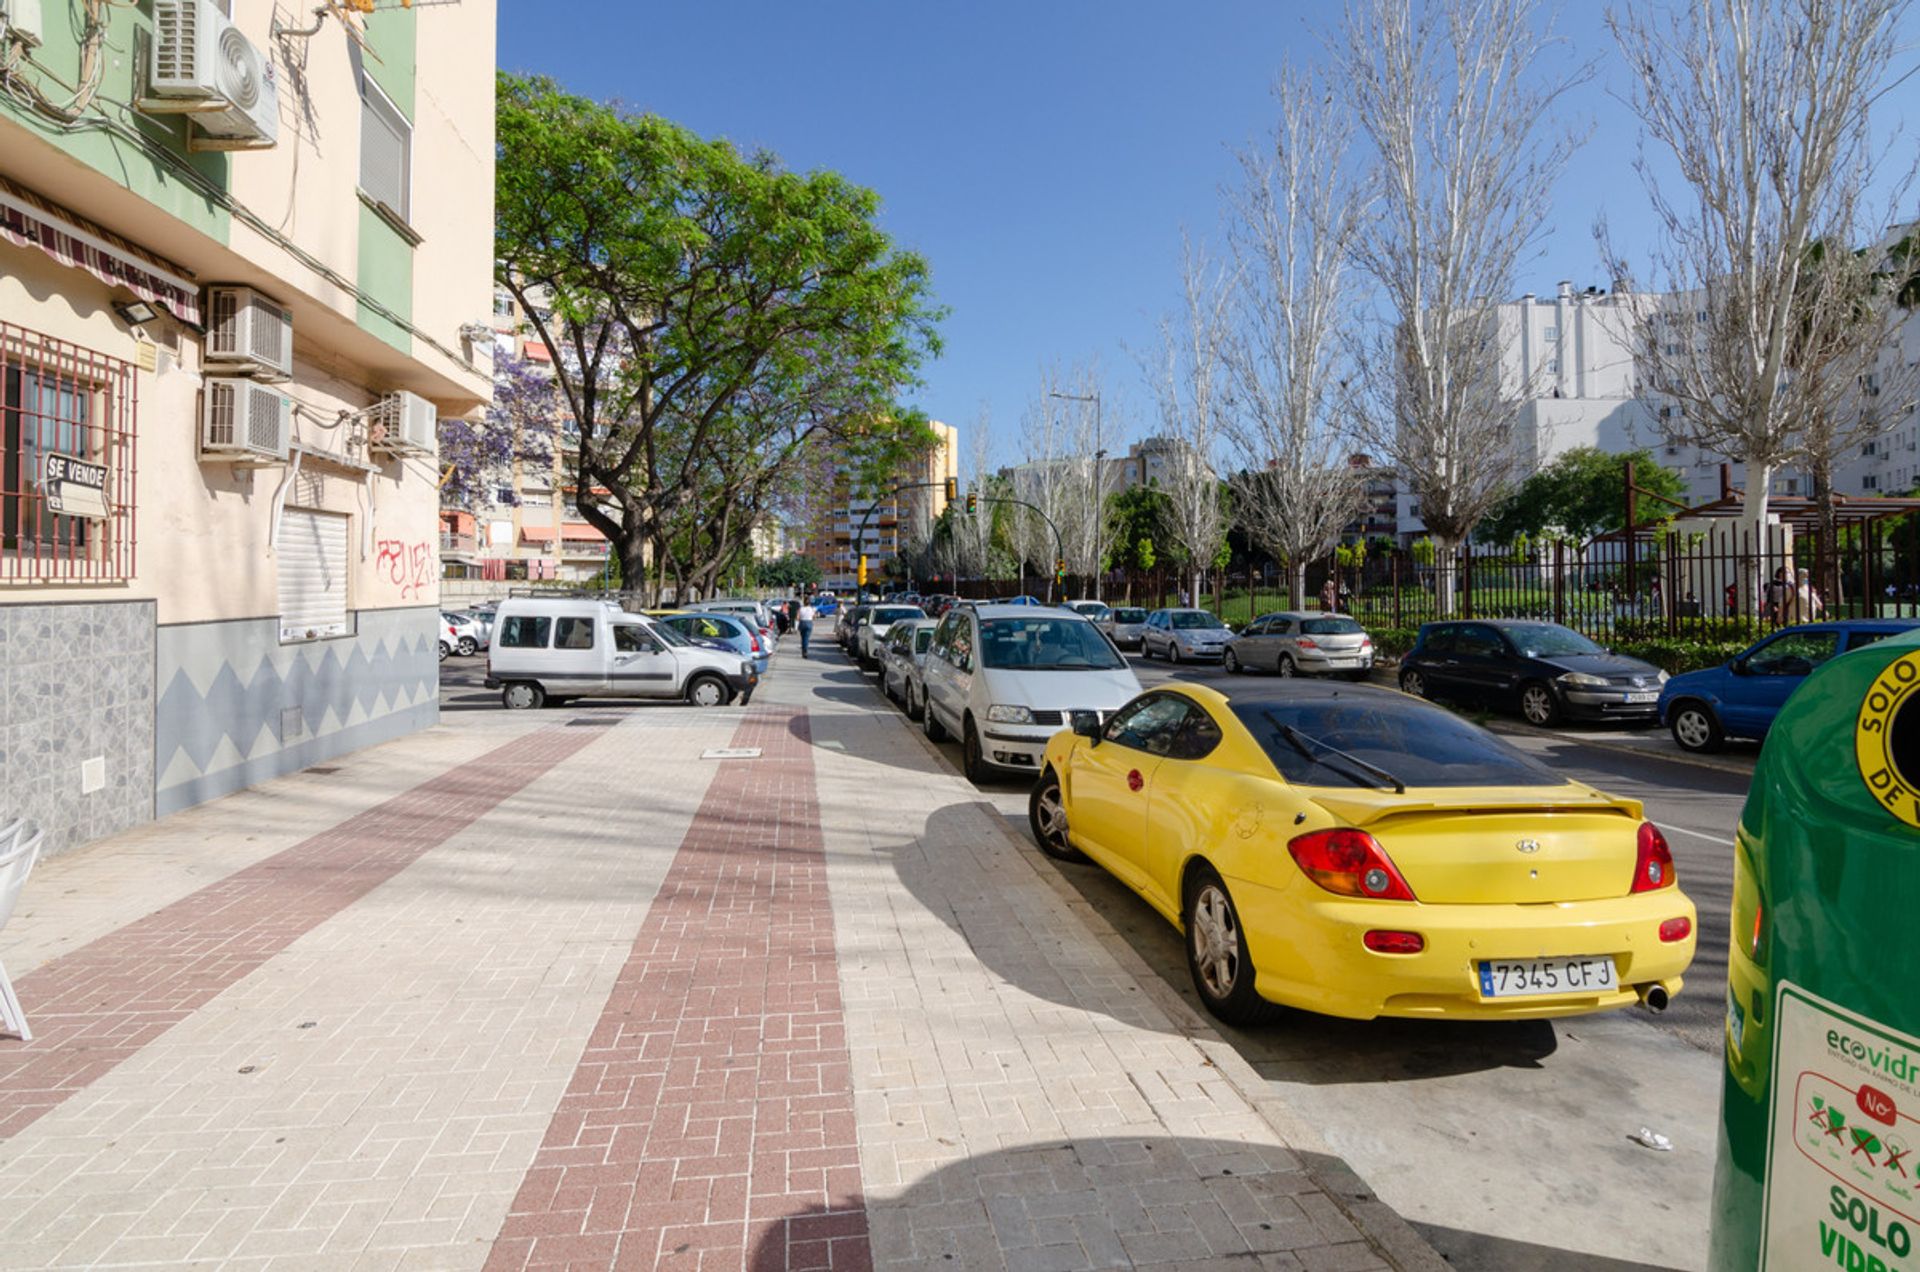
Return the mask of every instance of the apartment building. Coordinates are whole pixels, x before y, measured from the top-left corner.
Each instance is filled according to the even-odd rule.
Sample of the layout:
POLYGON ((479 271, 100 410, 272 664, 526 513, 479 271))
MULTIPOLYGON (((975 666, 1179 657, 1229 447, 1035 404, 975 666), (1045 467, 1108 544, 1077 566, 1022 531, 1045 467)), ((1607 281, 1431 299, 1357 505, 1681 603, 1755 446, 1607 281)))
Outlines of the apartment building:
POLYGON ((859 556, 867 556, 871 580, 877 580, 884 565, 913 543, 926 539, 947 505, 945 486, 949 478, 957 481, 959 470, 958 428, 934 420, 929 425, 937 440, 924 455, 901 468, 884 490, 873 492, 855 488, 849 476, 830 467, 821 474, 821 484, 831 492, 809 523, 798 528, 803 552, 822 569, 824 589, 845 590, 857 586, 859 556))
MULTIPOLYGON (((1679 294, 1653 298, 1611 294, 1592 287, 1579 291, 1563 280, 1552 298, 1528 294, 1499 308, 1499 339, 1504 355, 1503 377, 1509 391, 1523 401, 1514 441, 1522 476, 1574 447, 1588 446, 1615 453, 1646 448, 1686 483, 1686 502, 1699 505, 1721 497, 1721 466, 1735 458, 1687 443, 1679 405, 1643 401, 1636 393, 1634 354, 1638 320, 1651 311, 1660 339, 1675 346, 1695 338, 1708 317, 1696 300, 1679 294)), ((1834 486, 1841 494, 1901 494, 1920 481, 1920 425, 1911 388, 1920 358, 1920 314, 1911 314, 1881 355, 1881 369, 1863 383, 1857 409, 1877 423, 1881 432, 1853 448, 1835 469, 1834 486)), ((1812 495, 1807 474, 1789 466, 1774 474, 1773 495, 1812 495)), ((1412 498, 1403 488, 1397 495, 1399 533, 1404 540, 1425 532, 1412 498)), ((1743 479, 1736 462, 1734 481, 1743 479)))
POLYGON ((55 851, 436 721, 437 418, 479 411, 490 397, 491 218, 494 96, 495 8, 491 0, 352 0, 317 11, 238 0, 44 0, 0 10, 0 652, 0 701, 7 704, 0 803, 45 825, 55 851))
MULTIPOLYGON (((564 420, 551 440, 549 459, 544 463, 517 459, 496 475, 476 508, 441 508, 444 577, 451 580, 588 582, 601 576, 608 568, 610 546, 605 536, 579 514, 570 458, 579 440, 571 422, 564 420)), ((498 364, 504 367, 508 358, 518 359, 533 373, 548 373, 566 353, 552 351, 539 337, 536 326, 509 289, 495 288, 491 323, 498 364)), ((537 306, 543 303, 537 292, 531 298, 537 306)))

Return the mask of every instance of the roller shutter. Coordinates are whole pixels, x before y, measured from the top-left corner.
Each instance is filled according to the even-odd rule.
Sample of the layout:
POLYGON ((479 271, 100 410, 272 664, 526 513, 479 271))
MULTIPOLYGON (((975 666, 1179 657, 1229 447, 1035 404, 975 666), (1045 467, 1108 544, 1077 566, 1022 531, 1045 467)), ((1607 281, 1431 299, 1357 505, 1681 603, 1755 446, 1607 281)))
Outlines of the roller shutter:
POLYGON ((348 518, 344 515, 288 509, 283 513, 276 548, 279 570, 279 603, 282 642, 314 640, 345 635, 349 630, 347 575, 348 571, 348 518))

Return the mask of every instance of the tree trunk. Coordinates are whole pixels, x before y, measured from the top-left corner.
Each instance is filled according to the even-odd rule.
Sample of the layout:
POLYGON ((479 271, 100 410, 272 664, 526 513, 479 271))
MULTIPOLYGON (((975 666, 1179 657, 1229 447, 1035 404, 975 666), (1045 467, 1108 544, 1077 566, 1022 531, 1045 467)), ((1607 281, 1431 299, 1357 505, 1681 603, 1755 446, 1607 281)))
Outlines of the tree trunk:
POLYGON ((1298 611, 1304 607, 1304 597, 1306 593, 1306 582, 1308 563, 1304 555, 1297 555, 1290 564, 1289 583, 1289 593, 1286 608, 1298 611))
POLYGON ((1435 611, 1438 618, 1447 619, 1454 617, 1456 610, 1455 586, 1458 570, 1456 543, 1450 538, 1435 534, 1431 536, 1434 546, 1434 567, 1435 611))
MULTIPOLYGON (((1742 503, 1742 526, 1751 536, 1752 557, 1740 571, 1739 609, 1742 616, 1750 617, 1758 612, 1766 581, 1771 572, 1767 565, 1770 546, 1767 522, 1770 483, 1774 468, 1773 464, 1750 460, 1745 463, 1745 486, 1742 503)), ((1776 564, 1792 564, 1789 560, 1776 564)))
POLYGON ((1839 569, 1840 550, 1836 499, 1831 480, 1831 460, 1824 458, 1815 465, 1811 476, 1817 496, 1819 526, 1815 570, 1815 585, 1827 607, 1827 617, 1839 617, 1837 608, 1841 600, 1839 569))

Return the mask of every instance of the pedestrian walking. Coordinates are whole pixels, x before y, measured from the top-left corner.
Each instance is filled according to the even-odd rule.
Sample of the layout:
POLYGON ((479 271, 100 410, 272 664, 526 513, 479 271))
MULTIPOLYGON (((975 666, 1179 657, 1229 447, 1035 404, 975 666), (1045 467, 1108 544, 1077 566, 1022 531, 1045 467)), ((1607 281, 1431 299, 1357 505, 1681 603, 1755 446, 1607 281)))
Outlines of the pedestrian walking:
POLYGON ((1329 576, 1320 593, 1320 601, 1323 611, 1332 612, 1337 611, 1338 591, 1336 582, 1329 576))
POLYGON ((801 646, 801 656, 806 659, 809 655, 809 647, 814 624, 817 614, 814 606, 809 601, 801 603, 797 616, 797 624, 801 646))

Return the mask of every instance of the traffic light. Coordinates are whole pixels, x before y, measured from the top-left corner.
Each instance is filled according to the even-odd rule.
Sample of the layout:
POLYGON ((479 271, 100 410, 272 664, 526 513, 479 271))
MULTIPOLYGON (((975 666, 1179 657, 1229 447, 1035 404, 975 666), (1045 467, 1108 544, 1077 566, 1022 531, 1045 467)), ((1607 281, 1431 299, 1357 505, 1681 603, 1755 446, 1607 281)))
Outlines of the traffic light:
POLYGON ((958 484, 957 477, 949 476, 944 481, 946 503, 950 505, 958 499, 958 484))
POLYGON ((1063 560, 1057 559, 1055 565, 1054 578, 1055 584, 1063 584, 1066 576, 1066 564, 1063 560))
POLYGON ((973 492, 969 492, 966 496, 966 511, 969 516, 976 515, 978 498, 977 494, 973 492))
POLYGON ((866 554, 861 554, 858 559, 857 580, 858 585, 864 587, 868 580, 868 558, 866 554))

